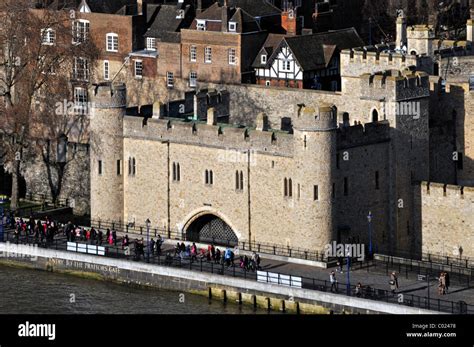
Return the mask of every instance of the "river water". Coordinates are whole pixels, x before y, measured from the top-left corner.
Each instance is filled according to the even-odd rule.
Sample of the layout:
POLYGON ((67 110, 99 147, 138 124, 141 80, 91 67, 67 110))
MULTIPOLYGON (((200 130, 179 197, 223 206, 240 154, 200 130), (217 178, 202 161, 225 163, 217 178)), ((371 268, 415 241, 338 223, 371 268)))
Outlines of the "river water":
POLYGON ((36 270, 23 269, 0 266, 0 314, 244 314, 267 313, 261 310, 256 312, 250 307, 229 304, 225 305, 219 301, 210 301, 205 297, 183 293, 154 289, 142 288, 88 279, 36 270))

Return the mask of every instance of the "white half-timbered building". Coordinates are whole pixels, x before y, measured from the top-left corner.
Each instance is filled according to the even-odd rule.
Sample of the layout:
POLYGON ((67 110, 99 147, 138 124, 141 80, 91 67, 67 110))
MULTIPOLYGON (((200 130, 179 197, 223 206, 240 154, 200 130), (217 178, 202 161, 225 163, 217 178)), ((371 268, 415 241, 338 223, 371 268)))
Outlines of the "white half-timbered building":
POLYGON ((256 76, 256 83, 261 85, 287 87, 305 89, 332 90, 333 91, 340 90, 340 76, 339 53, 343 49, 358 47, 364 44, 354 28, 310 35, 290 36, 270 34, 253 63, 256 76))

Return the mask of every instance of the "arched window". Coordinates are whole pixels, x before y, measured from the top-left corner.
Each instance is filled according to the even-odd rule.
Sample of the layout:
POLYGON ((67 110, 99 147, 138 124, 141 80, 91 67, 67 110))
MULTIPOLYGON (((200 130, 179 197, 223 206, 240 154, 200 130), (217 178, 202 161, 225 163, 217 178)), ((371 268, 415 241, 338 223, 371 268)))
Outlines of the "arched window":
POLYGON ((379 119, 379 115, 377 109, 374 109, 372 112, 372 122, 378 122, 379 119))
POLYGON ((237 170, 235 173, 235 181, 236 179, 235 184, 236 190, 239 190, 239 173, 237 170))
POLYGON ((210 175, 209 179, 210 177, 209 181, 210 183, 208 184, 213 185, 213 172, 214 171, 210 170, 210 175))
POLYGON ((180 165, 181 164, 177 163, 177 181, 180 181, 180 165))
POLYGON ((240 189, 243 190, 244 188, 244 182, 243 173, 241 170, 240 175, 240 189))
POLYGON ((286 177, 284 180, 284 196, 287 197, 288 195, 288 181, 286 177))
POLYGON ((288 181, 288 196, 291 197, 292 197, 292 181, 291 177, 288 181))

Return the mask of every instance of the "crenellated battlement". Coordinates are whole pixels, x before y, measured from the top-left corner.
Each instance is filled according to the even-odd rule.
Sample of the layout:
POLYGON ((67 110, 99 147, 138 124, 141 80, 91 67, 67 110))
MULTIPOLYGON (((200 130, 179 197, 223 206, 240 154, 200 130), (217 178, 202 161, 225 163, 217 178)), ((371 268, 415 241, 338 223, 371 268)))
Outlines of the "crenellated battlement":
POLYGON ((401 70, 413 66, 417 67, 424 64, 424 57, 404 54, 393 50, 393 47, 386 45, 378 45, 374 46, 369 46, 352 49, 348 49, 341 51, 341 75, 344 77, 358 77, 365 73, 372 73, 383 70, 393 70, 391 69, 401 70))
POLYGON ((342 127, 337 130, 337 144, 338 150, 374 144, 389 141, 390 139, 390 126, 388 121, 381 121, 383 122, 361 124, 348 127, 342 127))
POLYGON ((423 181, 421 184, 422 195, 426 196, 427 195, 434 198, 449 198, 470 199, 474 201, 474 187, 463 186, 444 184, 440 183, 428 182, 423 181))
POLYGON ((239 150, 244 151, 248 150, 280 156, 293 156, 293 135, 284 132, 271 130, 267 131, 256 130, 251 128, 236 127, 226 124, 222 124, 212 125, 197 121, 191 122, 187 122, 177 119, 147 119, 145 122, 143 117, 126 116, 124 119, 124 138, 138 138, 155 141, 179 143, 199 146, 239 150))
POLYGON ((374 73, 367 73, 360 76, 360 92, 363 99, 377 100, 398 101, 429 96, 429 90, 430 86, 429 75, 423 72, 406 69, 401 71, 397 70, 390 70, 374 73))

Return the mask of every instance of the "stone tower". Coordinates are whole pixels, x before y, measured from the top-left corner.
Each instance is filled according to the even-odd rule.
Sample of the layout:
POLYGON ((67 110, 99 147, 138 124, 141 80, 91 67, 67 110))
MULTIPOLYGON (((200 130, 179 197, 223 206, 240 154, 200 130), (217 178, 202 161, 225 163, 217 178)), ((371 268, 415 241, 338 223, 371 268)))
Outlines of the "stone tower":
POLYGON ((336 146, 337 113, 334 107, 326 104, 321 104, 318 109, 306 107, 301 107, 294 121, 294 147, 296 170, 295 175, 297 182, 301 182, 300 192, 296 192, 300 197, 295 205, 295 218, 299 219, 301 223, 311 226, 308 230, 298 231, 308 240, 313 240, 306 247, 317 250, 321 250, 334 239, 335 197, 335 190, 336 146))
POLYGON ((473 43, 474 37, 474 9, 471 9, 470 12, 470 17, 467 21, 466 28, 467 35, 466 36, 466 41, 471 44, 473 43))
POLYGON ((396 48, 400 50, 405 46, 407 45, 407 21, 405 16, 403 12, 397 17, 396 24, 396 48))
POLYGON ((91 218, 95 221, 123 221, 123 179, 124 175, 123 150, 123 119, 126 108, 126 88, 124 84, 113 85, 104 83, 92 86, 89 93, 92 104, 90 120, 90 136, 91 204, 91 218))

